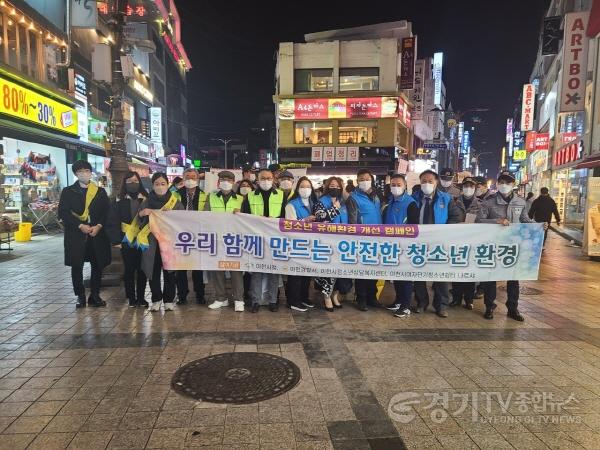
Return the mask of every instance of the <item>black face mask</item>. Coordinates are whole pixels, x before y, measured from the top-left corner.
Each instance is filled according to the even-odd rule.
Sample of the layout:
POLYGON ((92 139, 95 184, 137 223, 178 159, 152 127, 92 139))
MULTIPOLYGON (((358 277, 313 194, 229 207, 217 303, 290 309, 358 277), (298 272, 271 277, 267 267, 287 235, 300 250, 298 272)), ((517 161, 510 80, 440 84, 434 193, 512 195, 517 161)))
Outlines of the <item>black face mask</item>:
POLYGON ((137 195, 140 191, 140 184, 136 182, 137 183, 126 183, 126 186, 125 186, 127 194, 132 195, 137 195))
POLYGON ((337 198, 341 196, 342 192, 343 191, 339 188, 332 188, 334 189, 329 189, 329 194, 331 197, 335 197, 337 198))

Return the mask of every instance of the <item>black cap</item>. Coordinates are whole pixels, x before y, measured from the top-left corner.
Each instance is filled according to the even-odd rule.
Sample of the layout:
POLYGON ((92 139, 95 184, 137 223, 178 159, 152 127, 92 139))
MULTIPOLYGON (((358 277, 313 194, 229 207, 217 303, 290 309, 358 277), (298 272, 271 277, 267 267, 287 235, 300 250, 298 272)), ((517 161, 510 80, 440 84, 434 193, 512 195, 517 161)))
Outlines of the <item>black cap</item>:
POLYGON ((464 185, 469 183, 470 184, 476 185, 477 183, 475 179, 476 178, 470 177, 465 177, 462 182, 463 187, 464 185))
POLYGON ((487 184, 485 177, 479 176, 472 178, 475 180, 476 184, 487 184))
POLYGON ((268 170, 269 170, 273 172, 281 170, 281 166, 279 164, 275 163, 268 166, 268 170))
POLYGON ((498 176, 497 181, 506 180, 512 183, 516 182, 515 181, 515 179, 511 172, 507 171, 501 171, 498 176))
POLYGON ((87 170, 85 169, 92 171, 92 167, 90 163, 84 160, 79 160, 75 162, 74 162, 72 166, 72 170, 74 174, 78 172, 76 171, 83 170, 87 170))
POLYGON ((235 175, 231 171, 223 170, 218 173, 218 178, 221 179, 229 179, 233 181, 235 181, 235 175))
POLYGON ((446 180, 450 180, 453 178, 454 174, 454 173, 453 169, 449 168, 443 168, 439 174, 442 179, 446 180))
POLYGON ((294 175, 289 171, 286 170, 286 171, 281 172, 279 175, 279 179, 285 178, 289 178, 294 179, 294 175))

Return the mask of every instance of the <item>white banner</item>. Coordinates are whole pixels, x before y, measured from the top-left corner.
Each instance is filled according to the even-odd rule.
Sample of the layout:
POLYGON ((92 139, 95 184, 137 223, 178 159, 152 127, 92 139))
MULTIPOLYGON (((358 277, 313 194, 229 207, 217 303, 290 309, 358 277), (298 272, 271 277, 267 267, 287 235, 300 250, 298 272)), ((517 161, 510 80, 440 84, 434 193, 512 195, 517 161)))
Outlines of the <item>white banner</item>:
POLYGON ((589 17, 589 11, 569 13, 565 15, 564 24, 563 55, 560 106, 560 112, 564 112, 583 111, 585 95, 588 66, 588 49, 589 39, 586 35, 586 31, 589 17))
POLYGON ((444 281, 537 280, 544 234, 542 224, 513 224, 506 227, 494 224, 418 225, 348 225, 304 222, 281 219, 269 219, 243 214, 231 214, 189 211, 153 211, 150 218, 150 229, 160 244, 162 259, 166 270, 227 270, 325 277, 363 279, 444 281))

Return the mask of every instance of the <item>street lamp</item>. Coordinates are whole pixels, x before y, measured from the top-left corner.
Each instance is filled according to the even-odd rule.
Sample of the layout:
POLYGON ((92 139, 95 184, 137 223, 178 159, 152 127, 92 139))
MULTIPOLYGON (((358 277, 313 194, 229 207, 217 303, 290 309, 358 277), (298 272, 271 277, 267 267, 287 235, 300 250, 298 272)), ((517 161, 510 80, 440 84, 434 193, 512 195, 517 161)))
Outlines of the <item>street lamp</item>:
POLYGON ((224 168, 226 169, 228 168, 227 147, 229 143, 234 141, 237 139, 225 139, 217 138, 215 139, 210 139, 213 141, 218 141, 224 144, 224 168))
POLYGON ((492 154, 492 152, 482 152, 480 153, 472 156, 471 161, 471 165, 475 164, 475 176, 479 176, 479 158, 481 155, 488 154, 492 154))

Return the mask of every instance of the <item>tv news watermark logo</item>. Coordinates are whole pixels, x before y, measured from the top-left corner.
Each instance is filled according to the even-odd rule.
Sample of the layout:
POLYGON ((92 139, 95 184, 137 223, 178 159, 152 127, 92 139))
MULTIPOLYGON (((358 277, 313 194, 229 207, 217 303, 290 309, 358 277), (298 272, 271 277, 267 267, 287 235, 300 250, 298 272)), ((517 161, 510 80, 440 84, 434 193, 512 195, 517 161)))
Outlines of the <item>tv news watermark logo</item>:
POLYGON ((565 398, 560 398, 551 392, 529 391, 519 391, 515 392, 479 392, 461 393, 439 392, 402 392, 393 396, 388 405, 388 414, 393 421, 408 424, 419 416, 417 409, 421 416, 427 416, 435 423, 440 424, 447 420, 449 416, 464 416, 469 413, 473 422, 507 423, 517 422, 526 423, 580 423, 582 418, 577 415, 579 400, 572 394, 565 398))

